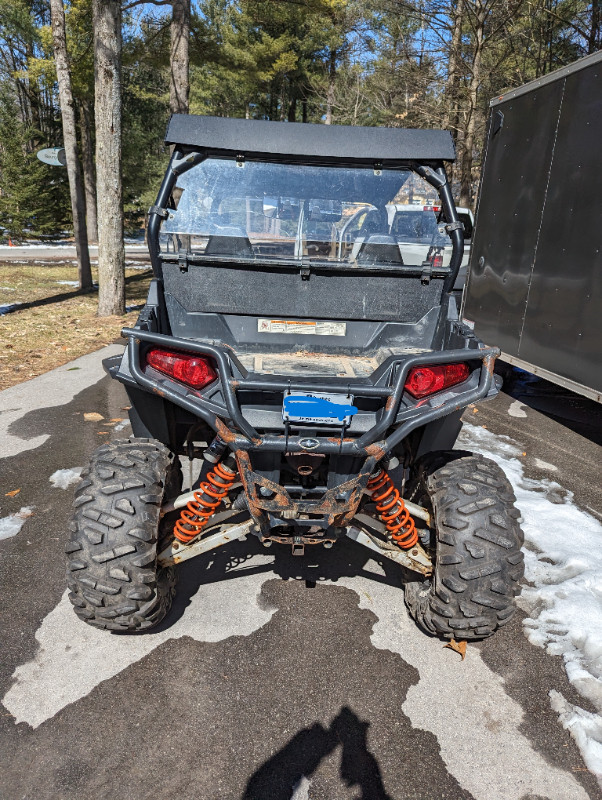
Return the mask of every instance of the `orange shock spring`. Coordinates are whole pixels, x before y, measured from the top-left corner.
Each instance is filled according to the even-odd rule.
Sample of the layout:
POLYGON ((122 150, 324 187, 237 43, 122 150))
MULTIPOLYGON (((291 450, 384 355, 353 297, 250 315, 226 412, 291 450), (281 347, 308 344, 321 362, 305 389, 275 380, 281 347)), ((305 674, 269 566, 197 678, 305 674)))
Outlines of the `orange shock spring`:
POLYGON ((231 488, 235 480, 236 472, 228 467, 218 463, 206 476, 206 481, 202 482, 198 490, 194 492, 194 497, 181 512, 180 517, 174 525, 174 537, 184 544, 188 544, 201 533, 231 488))
POLYGON ((418 534, 413 520, 405 506, 404 502, 386 470, 381 467, 378 472, 372 476, 367 484, 367 488, 376 504, 376 509, 385 525, 391 537, 400 548, 407 549, 412 548, 418 540, 418 534))

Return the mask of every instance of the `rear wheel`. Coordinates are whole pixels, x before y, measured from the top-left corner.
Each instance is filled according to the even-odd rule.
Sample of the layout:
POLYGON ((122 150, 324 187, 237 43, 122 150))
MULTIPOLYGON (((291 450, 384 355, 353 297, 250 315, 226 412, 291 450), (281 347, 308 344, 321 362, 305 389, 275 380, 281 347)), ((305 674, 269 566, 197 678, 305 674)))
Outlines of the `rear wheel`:
POLYGON ((78 617, 93 626, 110 630, 139 631, 153 627, 161 621, 170 609, 175 590, 175 574, 173 568, 162 568, 157 566, 157 549, 160 532, 160 508, 164 498, 178 493, 181 485, 181 473, 178 459, 160 442, 150 439, 131 438, 106 444, 96 450, 75 493, 75 512, 71 525, 71 537, 66 547, 68 556, 67 575, 71 601, 78 617))
POLYGON ((414 497, 433 511, 435 527, 431 541, 434 557, 434 571, 431 579, 423 582, 409 582, 405 588, 405 601, 411 615, 424 630, 449 639, 479 639, 488 637, 511 619, 515 610, 514 596, 519 593, 519 582, 524 572, 522 548, 523 534, 517 521, 520 515, 514 504, 515 498, 512 488, 501 469, 492 461, 479 455, 454 451, 429 455, 420 465, 414 497))

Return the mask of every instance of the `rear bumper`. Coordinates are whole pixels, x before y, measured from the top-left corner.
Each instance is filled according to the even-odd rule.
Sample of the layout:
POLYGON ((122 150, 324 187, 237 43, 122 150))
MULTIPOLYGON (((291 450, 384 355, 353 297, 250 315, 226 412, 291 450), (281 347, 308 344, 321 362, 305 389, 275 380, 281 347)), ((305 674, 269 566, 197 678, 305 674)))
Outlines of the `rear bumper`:
POLYGON ((330 432, 323 436, 310 434, 315 443, 310 452, 380 459, 414 429, 447 415, 498 391, 493 372, 494 362, 500 352, 498 348, 485 347, 475 339, 459 349, 412 355, 391 356, 369 377, 350 381, 338 378, 311 378, 297 379, 248 373, 235 356, 225 348, 164 335, 126 328, 121 332, 128 340, 126 353, 118 365, 114 359, 105 365, 111 376, 125 384, 161 397, 190 412, 207 423, 228 445, 232 451, 264 451, 298 453, 307 452, 307 436, 259 432, 244 416, 239 400, 240 393, 246 391, 270 394, 292 390, 323 392, 345 391, 356 397, 382 399, 383 404, 369 430, 356 437, 345 436, 344 429, 338 436, 330 432), (209 387, 206 393, 195 392, 168 378, 152 377, 144 372, 141 365, 141 348, 151 344, 211 356, 217 367, 219 382, 209 387), (421 405, 406 406, 402 404, 403 389, 409 371, 413 366, 456 362, 471 362, 476 365, 471 379, 462 385, 440 393, 421 405))

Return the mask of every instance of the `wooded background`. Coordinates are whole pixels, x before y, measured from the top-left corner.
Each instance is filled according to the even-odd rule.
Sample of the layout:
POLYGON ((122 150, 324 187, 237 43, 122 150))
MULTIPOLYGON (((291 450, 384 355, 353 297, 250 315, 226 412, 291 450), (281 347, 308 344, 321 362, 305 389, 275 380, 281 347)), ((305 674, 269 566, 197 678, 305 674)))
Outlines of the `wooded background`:
MULTIPOLYGON (((26 236, 53 235, 74 227, 81 232, 87 221, 87 239, 96 242, 98 228, 105 260, 119 246, 122 202, 125 230, 140 230, 146 210, 154 200, 169 155, 162 141, 170 111, 328 124, 450 128, 456 141, 459 157, 451 175, 457 205, 473 206, 478 183, 482 142, 489 98, 545 74, 601 47, 600 4, 569 0, 458 0, 454 2, 383 0, 196 0, 157 0, 153 2, 97 0, 0 0, 0 235, 18 240, 26 236), (66 144, 69 172, 42 164, 34 157, 37 149, 66 144)), ((101 313, 119 313, 112 287, 103 308, 101 280, 101 313)), ((122 255, 105 273, 105 283, 122 272, 122 255)), ((85 265, 80 264, 81 285, 90 284, 85 265)))

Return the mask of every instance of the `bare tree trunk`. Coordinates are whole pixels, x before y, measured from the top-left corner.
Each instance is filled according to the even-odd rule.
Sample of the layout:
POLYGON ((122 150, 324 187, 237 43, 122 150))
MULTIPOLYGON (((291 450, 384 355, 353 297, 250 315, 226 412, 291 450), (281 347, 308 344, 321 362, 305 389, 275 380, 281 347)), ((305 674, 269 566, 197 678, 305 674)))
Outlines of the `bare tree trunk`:
POLYGON ((78 268, 79 285, 82 289, 92 287, 92 280, 86 230, 85 199, 79 162, 74 105, 72 93, 67 51, 64 8, 62 0, 50 0, 53 43, 61 110, 64 144, 70 192, 74 235, 78 268))
POLYGON ((292 98, 289 105, 287 118, 289 122, 296 122, 297 98, 292 98))
POLYGON ((486 11, 483 1, 479 0, 476 4, 475 35, 475 45, 471 79, 469 84, 467 118, 462 150, 460 202, 460 207, 472 207, 472 174, 473 152, 475 138, 478 92, 480 86, 482 58, 484 42, 484 31, 486 16, 486 11))
MULTIPOLYGON (((27 96, 29 101, 32 124, 36 132, 42 132, 41 113, 41 101, 39 87, 36 79, 29 76, 27 83, 28 83, 27 96)), ((33 42, 29 41, 26 44, 26 51, 28 63, 34 56, 33 42)), ((37 134, 33 146, 37 148, 39 140, 37 134)), ((51 8, 51 18, 52 16, 52 6, 51 8)))
MULTIPOLYGON (((445 90, 446 104, 443 122, 443 128, 449 128, 454 118, 457 118, 458 88, 459 78, 458 69, 461 56, 460 47, 461 47, 462 27, 464 8, 464 0, 457 0, 453 13, 453 22, 452 37, 450 46, 447 77, 445 90)), ((457 131, 452 130, 455 140, 457 131)))
POLYGON ((98 229, 99 316, 121 315, 125 313, 123 223, 121 169, 121 53, 122 47, 121 24, 121 5, 119 0, 93 0, 94 49, 95 63, 95 113, 98 229))
MULTIPOLYGON (((453 12, 453 25, 448 66, 448 72, 445 90, 445 98, 446 104, 442 128, 450 129, 456 145, 458 140, 459 116, 459 90, 460 78, 459 67, 461 59, 462 30, 464 10, 464 0, 457 0, 453 12)), ((455 177, 456 163, 452 162, 449 172, 450 180, 453 187, 455 177)))
POLYGON ((279 103, 279 117, 280 121, 285 121, 287 113, 286 102, 286 79, 284 76, 282 80, 279 103))
POLYGON ((588 39, 588 54, 594 53, 599 48, 601 13, 599 0, 594 0, 591 4, 591 21, 588 39))
POLYGON ((79 111, 82 151, 82 160, 86 205, 86 216, 88 240, 88 244, 96 244, 98 240, 96 185, 91 130, 91 119, 89 102, 85 100, 79 103, 79 111))
POLYGON ((333 109, 335 97, 336 62, 337 54, 336 50, 331 50, 329 60, 327 99, 326 109, 325 124, 328 125, 332 124, 333 116, 333 109))
POLYGON ((170 63, 170 113, 189 114, 189 38, 190 14, 190 0, 172 0, 172 9, 170 63))

